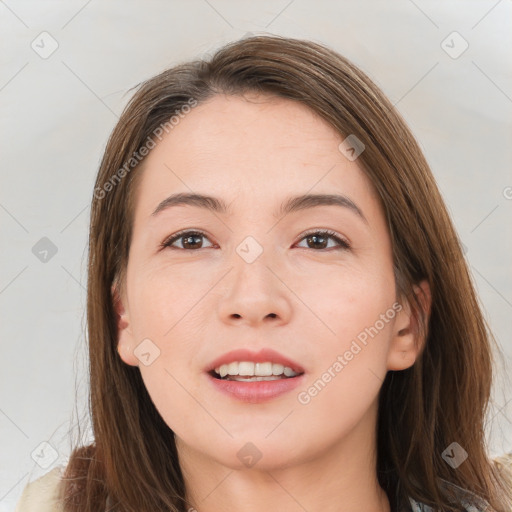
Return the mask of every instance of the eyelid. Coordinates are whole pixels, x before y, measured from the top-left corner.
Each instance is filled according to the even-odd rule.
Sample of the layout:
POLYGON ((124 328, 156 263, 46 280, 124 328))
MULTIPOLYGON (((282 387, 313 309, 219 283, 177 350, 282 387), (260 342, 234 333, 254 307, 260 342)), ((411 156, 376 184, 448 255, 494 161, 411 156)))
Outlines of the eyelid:
MULTIPOLYGON (((352 243, 344 236, 340 234, 333 230, 326 228, 313 228, 300 235, 298 242, 302 241, 306 236, 314 234, 323 234, 328 236, 326 237, 332 238, 337 241, 339 249, 343 249, 347 250, 352 248, 352 243)), ((323 252, 321 250, 316 252, 323 252)), ((335 249, 334 247, 330 250, 335 249)))
MULTIPOLYGON (((178 240, 185 235, 188 234, 202 235, 206 238, 210 239, 209 235, 200 229, 192 228, 186 228, 175 233, 165 238, 164 241, 159 244, 159 251, 164 249, 173 248, 169 245, 178 240)), ((190 252, 194 251, 188 251, 185 249, 176 248, 179 250, 190 252)), ((200 250, 199 248, 195 251, 200 250)))
MULTIPOLYGON (((348 250, 352 248, 352 243, 344 236, 330 229, 324 228, 311 228, 311 229, 301 234, 295 243, 296 244, 300 242, 309 235, 318 234, 334 239, 337 243, 337 247, 326 249, 321 249, 315 252, 323 252, 335 249, 348 250)), ((164 239, 164 241, 159 244, 159 251, 168 248, 172 248, 171 244, 177 241, 185 235, 199 235, 209 239, 213 246, 214 244, 210 239, 209 235, 200 229, 192 228, 186 228, 171 235, 164 239)), ((210 248, 208 247, 202 247, 198 249, 191 250, 176 248, 179 250, 190 252, 194 252, 203 249, 210 248)))

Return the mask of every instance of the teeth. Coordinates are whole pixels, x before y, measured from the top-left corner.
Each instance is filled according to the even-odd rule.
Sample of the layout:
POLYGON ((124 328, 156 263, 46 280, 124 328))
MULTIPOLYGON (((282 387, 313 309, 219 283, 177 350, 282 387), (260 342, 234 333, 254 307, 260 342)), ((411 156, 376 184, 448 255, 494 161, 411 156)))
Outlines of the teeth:
POLYGON ((256 376, 250 377, 232 376, 228 376, 224 379, 226 380, 241 381, 245 382, 262 381, 280 380, 283 378, 279 376, 256 376))
POLYGON ((296 375, 296 374, 292 369, 288 367, 284 367, 284 375, 288 377, 292 377, 296 375))
POLYGON ((223 366, 227 366, 227 369, 226 374, 233 375, 238 375, 239 373, 238 365, 237 362, 234 362, 227 365, 223 365, 223 366))
POLYGON ((251 362, 240 362, 239 364, 238 375, 243 376, 254 376, 255 374, 255 364, 251 362))
POLYGON ((283 372, 284 374, 284 366, 280 364, 272 364, 272 374, 275 375, 281 375, 283 372))
POLYGON ((235 380, 277 380, 271 377, 281 378, 279 376, 284 375, 286 377, 293 377, 297 375, 292 369, 281 364, 266 362, 255 363, 253 362, 244 361, 240 362, 233 362, 228 364, 224 364, 219 367, 215 368, 215 372, 222 378, 229 376, 256 377, 269 377, 265 379, 254 379, 240 378, 235 380))

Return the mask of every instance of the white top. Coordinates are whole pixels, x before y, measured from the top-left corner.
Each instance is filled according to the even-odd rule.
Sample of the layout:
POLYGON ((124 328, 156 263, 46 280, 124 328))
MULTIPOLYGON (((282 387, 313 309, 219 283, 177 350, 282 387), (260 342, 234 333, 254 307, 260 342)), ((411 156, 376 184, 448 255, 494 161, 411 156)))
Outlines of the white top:
POLYGON ((63 466, 58 466, 34 481, 27 484, 22 493, 21 497, 16 506, 15 512, 63 512, 62 504, 59 501, 60 483, 65 467, 63 466))

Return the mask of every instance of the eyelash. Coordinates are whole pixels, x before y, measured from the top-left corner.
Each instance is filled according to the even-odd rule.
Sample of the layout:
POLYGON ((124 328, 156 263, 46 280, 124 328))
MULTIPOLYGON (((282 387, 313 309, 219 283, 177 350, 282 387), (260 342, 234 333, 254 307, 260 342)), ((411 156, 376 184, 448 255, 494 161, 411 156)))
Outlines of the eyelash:
MULTIPOLYGON (((326 236, 335 240, 338 244, 338 248, 319 249, 315 251, 319 252, 328 251, 334 249, 345 250, 349 250, 351 247, 350 243, 345 239, 339 236, 336 232, 329 230, 313 230, 303 234, 299 241, 299 242, 311 235, 319 235, 322 237, 326 236)), ((172 244, 181 238, 185 238, 187 236, 201 236, 208 238, 206 234, 200 231, 188 230, 184 230, 175 234, 163 241, 160 245, 160 249, 170 248, 185 251, 196 251, 199 249, 185 249, 172 247, 172 244)))

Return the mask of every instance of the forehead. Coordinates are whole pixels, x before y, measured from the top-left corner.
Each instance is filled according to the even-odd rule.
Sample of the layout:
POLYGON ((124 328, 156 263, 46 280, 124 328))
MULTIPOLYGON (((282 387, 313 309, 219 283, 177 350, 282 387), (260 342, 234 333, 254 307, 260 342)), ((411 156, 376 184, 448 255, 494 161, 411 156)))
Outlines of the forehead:
POLYGON ((138 190, 137 207, 146 217, 162 199, 171 192, 189 192, 208 193, 225 198, 229 202, 252 201, 257 204, 295 194, 316 193, 340 193, 359 196, 374 196, 374 191, 368 178, 356 162, 349 160, 337 149, 344 137, 306 106, 296 101, 253 93, 243 96, 218 95, 191 109, 148 155, 142 166, 143 177, 138 190))
POLYGON ((243 96, 217 95, 195 108, 181 120, 175 131, 174 145, 179 145, 185 138, 190 148, 199 156, 210 151, 214 151, 219 144, 223 144, 223 152, 228 147, 234 152, 243 152, 254 158, 263 158, 262 151, 266 149, 274 151, 274 158, 280 151, 289 157, 291 151, 299 157, 306 152, 310 157, 315 156, 312 145, 303 143, 309 141, 324 145, 337 140, 340 136, 333 128, 308 107, 298 102, 283 98, 253 93, 243 96))

